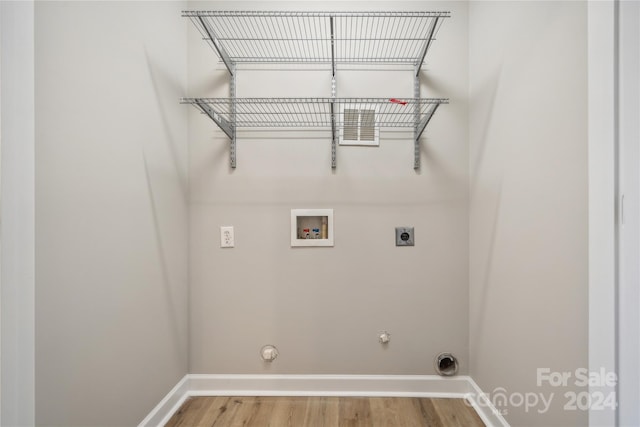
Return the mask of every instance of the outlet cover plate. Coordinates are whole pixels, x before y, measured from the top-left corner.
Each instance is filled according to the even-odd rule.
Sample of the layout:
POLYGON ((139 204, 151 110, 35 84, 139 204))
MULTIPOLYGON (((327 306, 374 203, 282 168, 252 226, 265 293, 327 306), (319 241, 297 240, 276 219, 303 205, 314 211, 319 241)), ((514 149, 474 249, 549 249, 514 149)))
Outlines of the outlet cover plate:
POLYGON ((414 227, 395 227, 396 246, 415 246, 415 240, 414 227))
POLYGON ((233 248, 235 245, 234 230, 234 226, 220 226, 220 244, 221 248, 233 248))

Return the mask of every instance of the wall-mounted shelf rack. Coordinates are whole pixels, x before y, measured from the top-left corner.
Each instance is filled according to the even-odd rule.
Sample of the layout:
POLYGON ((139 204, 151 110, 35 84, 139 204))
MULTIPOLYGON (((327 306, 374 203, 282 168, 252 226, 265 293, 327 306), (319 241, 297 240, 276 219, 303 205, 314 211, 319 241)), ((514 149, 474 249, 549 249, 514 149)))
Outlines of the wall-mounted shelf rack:
POLYGON ((231 142, 231 167, 235 167, 236 127, 303 127, 330 128, 332 137, 332 168, 336 167, 336 142, 339 128, 344 125, 341 110, 355 106, 376 111, 376 127, 412 127, 414 131, 415 169, 420 167, 419 139, 439 105, 449 101, 443 98, 420 98, 419 74, 426 55, 444 19, 450 17, 450 12, 277 12, 255 11, 184 11, 183 16, 190 19, 225 65, 231 76, 230 98, 184 98, 182 102, 194 105, 211 119, 227 134, 231 142), (331 65, 332 80, 331 97, 323 98, 239 98, 235 97, 237 65, 249 63, 322 63, 331 65), (340 98, 336 96, 336 71, 338 64, 400 64, 411 65, 414 76, 414 97, 402 99, 374 98, 340 98))

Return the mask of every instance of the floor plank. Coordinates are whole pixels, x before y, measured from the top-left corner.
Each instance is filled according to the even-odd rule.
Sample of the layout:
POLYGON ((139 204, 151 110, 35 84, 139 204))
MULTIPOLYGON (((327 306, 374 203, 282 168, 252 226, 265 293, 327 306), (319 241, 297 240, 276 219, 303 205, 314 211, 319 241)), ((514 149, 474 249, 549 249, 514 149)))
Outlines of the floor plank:
POLYGON ((425 421, 425 424, 432 427, 445 427, 436 408, 434 404, 434 399, 419 399, 418 403, 421 411, 422 416, 425 421))
POLYGON ((368 398, 358 397, 346 399, 340 399, 339 414, 339 425, 346 427, 364 427, 372 425, 370 410, 370 402, 368 398))
POLYGON ((471 409, 464 399, 432 399, 439 417, 445 426, 458 427, 464 427, 468 426, 481 421, 475 411, 469 411, 464 409, 471 409))
POLYGON ((314 398, 308 398, 307 408, 302 426, 315 427, 333 427, 339 425, 339 397, 316 397, 314 398))
POLYGON ((485 427, 478 415, 463 399, 451 399, 368 397, 193 397, 188 399, 167 423, 165 427, 392 427, 485 427))

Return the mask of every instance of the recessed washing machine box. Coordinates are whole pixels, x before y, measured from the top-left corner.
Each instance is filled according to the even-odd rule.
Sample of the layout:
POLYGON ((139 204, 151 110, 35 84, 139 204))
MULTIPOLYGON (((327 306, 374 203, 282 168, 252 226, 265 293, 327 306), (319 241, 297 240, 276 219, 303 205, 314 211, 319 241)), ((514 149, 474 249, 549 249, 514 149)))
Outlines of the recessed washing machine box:
POLYGON ((334 246, 333 214, 333 209, 291 209, 291 246, 334 246))

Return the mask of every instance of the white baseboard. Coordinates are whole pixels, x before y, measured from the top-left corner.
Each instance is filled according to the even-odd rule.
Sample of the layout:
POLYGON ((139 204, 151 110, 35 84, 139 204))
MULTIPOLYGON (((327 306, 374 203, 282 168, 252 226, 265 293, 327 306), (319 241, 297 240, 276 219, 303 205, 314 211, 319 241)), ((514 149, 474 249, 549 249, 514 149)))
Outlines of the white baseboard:
POLYGON ((349 375, 205 375, 191 374, 191 396, 221 395, 228 396, 232 395, 281 396, 390 396, 403 397, 407 396, 424 397, 459 397, 470 391, 469 384, 465 377, 444 378, 439 376, 349 375))
POLYGON ((486 394, 482 391, 475 381, 471 377, 467 377, 470 387, 471 385, 472 391, 467 395, 467 399, 471 404, 487 427, 509 427, 509 425, 500 412, 493 404, 486 394))
POLYGON ((180 407, 189 396, 189 375, 185 375, 176 385, 147 416, 137 427, 163 426, 168 422, 171 417, 180 407))
POLYGON ((226 375, 190 374, 185 376, 145 419, 137 427, 150 427, 163 426, 189 396, 324 396, 403 397, 466 398, 479 415, 487 427, 508 427, 507 423, 481 391, 475 382, 469 376, 458 376, 449 378, 432 375, 226 375))

